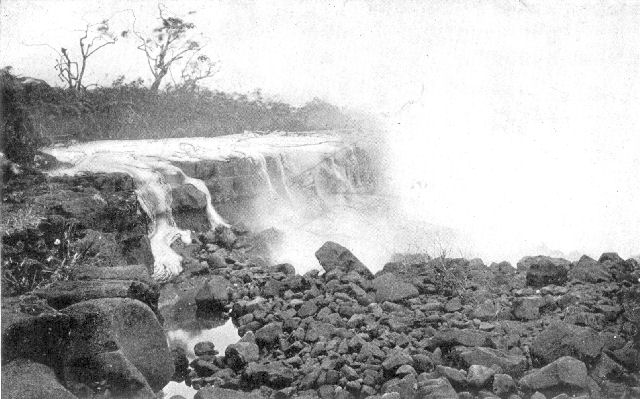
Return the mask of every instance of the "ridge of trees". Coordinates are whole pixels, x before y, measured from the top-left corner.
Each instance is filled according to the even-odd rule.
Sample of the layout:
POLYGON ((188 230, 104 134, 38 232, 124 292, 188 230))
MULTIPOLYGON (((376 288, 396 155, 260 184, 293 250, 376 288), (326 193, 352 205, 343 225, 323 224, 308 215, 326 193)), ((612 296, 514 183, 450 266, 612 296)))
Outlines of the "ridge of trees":
POLYGON ((74 89, 53 87, 38 79, 15 76, 10 66, 0 70, 0 83, 2 87, 2 116, 3 136, 0 149, 8 158, 18 162, 24 162, 32 157, 38 147, 74 140, 131 139, 181 137, 210 137, 252 131, 264 132, 357 129, 361 126, 359 120, 340 108, 317 98, 300 107, 264 98, 259 90, 250 94, 231 94, 201 87, 191 82, 170 86, 160 91, 155 91, 145 86, 142 79, 127 82, 122 75, 108 87, 96 87, 84 90, 80 97, 74 89))

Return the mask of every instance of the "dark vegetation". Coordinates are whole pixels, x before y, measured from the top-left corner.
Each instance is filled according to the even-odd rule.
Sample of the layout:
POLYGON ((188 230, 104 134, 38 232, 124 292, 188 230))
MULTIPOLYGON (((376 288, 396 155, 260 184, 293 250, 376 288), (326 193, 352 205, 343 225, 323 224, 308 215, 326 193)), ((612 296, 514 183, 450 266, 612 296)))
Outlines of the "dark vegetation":
POLYGON ((191 84, 169 86, 166 90, 157 92, 143 86, 142 78, 128 83, 123 76, 112 83, 112 87, 102 87, 81 91, 52 87, 42 81, 18 77, 7 67, 1 70, 3 139, 2 150, 9 159, 21 163, 32 160, 38 146, 73 140, 83 141, 109 139, 128 139, 212 136, 240 133, 246 130, 263 132, 283 130, 288 131, 298 131, 358 128, 358 121, 337 107, 317 99, 301 107, 295 107, 285 103, 266 99, 257 91, 251 95, 231 94, 211 90, 191 84))

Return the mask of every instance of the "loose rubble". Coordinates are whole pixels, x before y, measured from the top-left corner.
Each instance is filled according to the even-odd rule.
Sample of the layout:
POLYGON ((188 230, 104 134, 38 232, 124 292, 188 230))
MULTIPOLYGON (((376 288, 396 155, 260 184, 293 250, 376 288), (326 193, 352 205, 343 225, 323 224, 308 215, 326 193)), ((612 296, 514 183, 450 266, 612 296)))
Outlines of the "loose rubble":
MULTIPOLYGON (((541 256, 524 258, 515 269, 505 262, 487 267, 478 260, 436 259, 419 262, 394 262, 373 276, 353 254, 339 244, 328 242, 315 253, 325 272, 312 271, 300 276, 288 265, 272 266, 254 259, 242 259, 243 250, 226 249, 227 267, 209 267, 210 279, 225 278, 233 288, 227 308, 243 339, 216 356, 201 356, 194 360, 186 382, 200 391, 196 397, 271 398, 556 398, 640 397, 638 334, 640 318, 634 304, 640 303, 639 264, 633 259, 625 260, 607 253, 598 261, 584 257, 575 263, 541 256), (203 369, 203 360, 212 366, 203 369)), ((221 249, 220 245, 204 244, 198 256, 204 260, 221 249)))

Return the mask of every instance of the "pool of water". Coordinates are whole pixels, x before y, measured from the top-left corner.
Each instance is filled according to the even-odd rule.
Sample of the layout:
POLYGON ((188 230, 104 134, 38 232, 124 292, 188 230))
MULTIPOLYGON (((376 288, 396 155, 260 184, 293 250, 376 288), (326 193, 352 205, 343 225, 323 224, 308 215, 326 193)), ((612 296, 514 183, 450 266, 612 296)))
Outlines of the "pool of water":
MULTIPOLYGON (((198 288, 202 283, 198 278, 191 281, 167 285, 162 289, 159 301, 159 308, 164 320, 165 332, 170 349, 178 347, 184 350, 189 361, 195 360, 194 346, 199 342, 206 341, 212 342, 219 353, 223 355, 227 346, 241 340, 236 327, 228 316, 222 313, 207 315, 201 315, 196 312, 195 297, 198 288)), ((164 398, 170 398, 175 395, 180 395, 188 399, 192 399, 197 391, 182 382, 178 383, 171 381, 163 390, 164 398)))

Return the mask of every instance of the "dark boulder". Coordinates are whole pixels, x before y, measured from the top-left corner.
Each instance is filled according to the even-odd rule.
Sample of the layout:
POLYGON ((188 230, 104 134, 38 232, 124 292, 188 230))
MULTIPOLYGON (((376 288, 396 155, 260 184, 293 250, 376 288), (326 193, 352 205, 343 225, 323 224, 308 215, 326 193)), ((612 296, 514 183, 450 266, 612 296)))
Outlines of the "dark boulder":
POLYGON ((65 351, 63 365, 66 386, 90 386, 95 381, 105 380, 108 387, 113 391, 129 394, 147 391, 145 383, 153 392, 163 388, 170 380, 174 373, 174 362, 163 331, 154 313, 144 304, 133 299, 97 299, 78 303, 64 309, 64 313, 71 317, 73 325, 69 337, 69 344, 65 351))
POLYGON ((567 280, 568 268, 570 264, 569 262, 565 260, 541 256, 526 258, 518 263, 518 270, 526 269, 526 279, 527 285, 535 287, 540 287, 552 284, 557 285, 561 285, 565 284, 567 280))
POLYGON ((5 399, 75 399, 76 397, 57 380, 54 370, 45 365, 24 359, 17 359, 2 366, 2 373, 1 396, 5 399))
POLYGON ((259 347, 254 342, 241 342, 227 346, 225 353, 225 361, 229 367, 235 370, 240 370, 248 364, 259 360, 259 347))
POLYGON ((172 187, 172 199, 173 201, 171 205, 173 209, 179 210, 186 209, 190 210, 203 209, 207 206, 207 199, 205 194, 194 186, 190 184, 183 184, 172 187))
POLYGON ((215 276, 211 277, 196 294, 195 299, 198 312, 207 313, 223 311, 229 302, 230 296, 230 289, 231 285, 227 279, 221 276, 215 276))
POLYGON ((367 267, 363 264, 346 248, 334 242, 328 241, 323 244, 321 248, 316 251, 315 255, 323 269, 327 272, 338 269, 346 273, 354 271, 367 278, 372 278, 373 276, 367 267))

